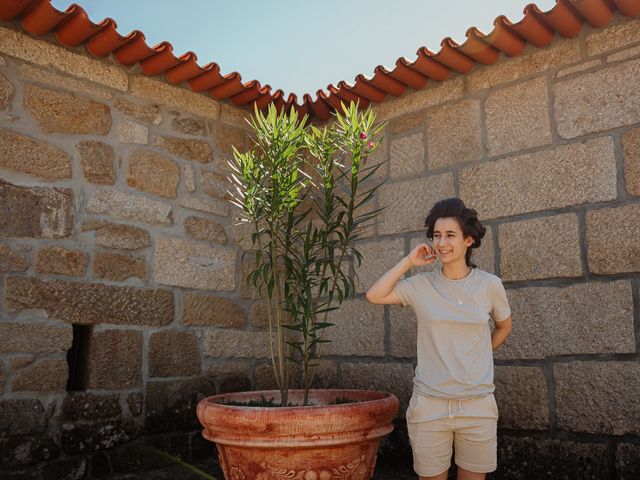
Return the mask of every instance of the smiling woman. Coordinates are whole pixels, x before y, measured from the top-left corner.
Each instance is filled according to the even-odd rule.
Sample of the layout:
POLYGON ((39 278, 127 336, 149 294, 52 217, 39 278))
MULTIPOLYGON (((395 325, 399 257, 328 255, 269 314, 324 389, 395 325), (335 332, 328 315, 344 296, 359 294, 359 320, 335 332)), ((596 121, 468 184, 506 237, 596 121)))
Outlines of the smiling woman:
POLYGON ((472 249, 478 248, 486 231, 477 218, 477 212, 468 207, 458 198, 449 198, 438 202, 432 207, 425 221, 426 238, 433 241, 433 247, 423 242, 373 284, 365 296, 374 304, 400 304, 413 307, 417 317, 417 366, 415 371, 413 394, 406 415, 414 459, 414 469, 421 478, 446 479, 454 446, 459 479, 483 479, 486 473, 497 469, 497 428, 498 410, 494 395, 493 351, 507 338, 511 329, 511 312, 502 282, 497 276, 479 269, 471 260, 472 249), (435 270, 399 280, 411 268, 429 265, 437 261, 441 263, 435 270), (490 320, 494 320, 495 328, 491 333, 490 320))
MULTIPOLYGON (((166 40, 173 45, 176 56, 193 50, 203 64, 213 61, 221 65, 221 73, 240 72, 244 81, 256 79, 286 93, 296 93, 300 99, 304 93, 312 94, 342 80, 352 82, 358 74, 373 75, 376 65, 393 65, 399 57, 415 58, 417 49, 423 45, 436 52, 443 38, 451 37, 462 44, 468 27, 475 26, 485 32, 490 32, 497 15, 505 15, 515 23, 521 19, 524 6, 531 0, 450 0, 445 3, 434 0, 407 0, 397 3, 380 0, 301 2, 295 0, 227 2, 216 0, 194 0, 184 3, 167 0, 159 0, 152 3, 115 0, 104 2, 80 0, 79 4, 86 10, 93 21, 98 22, 107 17, 115 19, 121 35, 137 29, 143 32, 150 46, 166 40)), ((541 11, 555 6, 555 0, 536 0, 541 11)), ((57 9, 65 9, 72 3, 68 0, 51 0, 57 9)))

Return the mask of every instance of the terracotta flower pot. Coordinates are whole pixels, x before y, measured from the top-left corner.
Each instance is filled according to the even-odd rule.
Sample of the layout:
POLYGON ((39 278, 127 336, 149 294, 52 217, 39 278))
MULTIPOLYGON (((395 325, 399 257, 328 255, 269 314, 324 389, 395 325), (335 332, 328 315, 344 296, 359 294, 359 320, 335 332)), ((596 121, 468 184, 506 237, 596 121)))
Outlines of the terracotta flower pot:
MULTIPOLYGON (((197 416, 204 427, 203 436, 217 445, 220 462, 226 480, 369 480, 374 470, 378 445, 382 437, 393 430, 392 421, 399 408, 399 400, 393 395, 385 392, 354 390, 310 390, 309 401, 313 406, 287 407, 251 407, 226 405, 217 403, 223 401, 245 402, 263 397, 279 402, 280 391, 262 391, 216 395, 202 400, 197 406, 197 416), (357 401, 353 403, 327 405, 341 396, 357 401)), ((290 404, 302 404, 302 390, 289 390, 290 404)))

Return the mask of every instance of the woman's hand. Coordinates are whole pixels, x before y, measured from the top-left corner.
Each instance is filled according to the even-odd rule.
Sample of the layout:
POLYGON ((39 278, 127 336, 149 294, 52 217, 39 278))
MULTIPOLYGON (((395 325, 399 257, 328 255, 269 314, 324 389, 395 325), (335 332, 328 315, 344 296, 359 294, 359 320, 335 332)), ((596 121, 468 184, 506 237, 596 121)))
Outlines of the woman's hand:
POLYGON ((425 243, 422 243, 414 248, 407 256, 410 262, 412 267, 417 267, 427 265, 434 262, 438 259, 435 254, 435 250, 429 245, 425 243))
POLYGON ((366 297, 368 301, 374 304, 390 304, 388 305, 403 304, 402 300, 394 288, 397 283, 403 275, 413 267, 423 266, 435 262, 436 258, 434 249, 426 243, 423 243, 414 248, 407 256, 402 258, 398 263, 386 272, 378 279, 374 283, 366 292, 366 297))

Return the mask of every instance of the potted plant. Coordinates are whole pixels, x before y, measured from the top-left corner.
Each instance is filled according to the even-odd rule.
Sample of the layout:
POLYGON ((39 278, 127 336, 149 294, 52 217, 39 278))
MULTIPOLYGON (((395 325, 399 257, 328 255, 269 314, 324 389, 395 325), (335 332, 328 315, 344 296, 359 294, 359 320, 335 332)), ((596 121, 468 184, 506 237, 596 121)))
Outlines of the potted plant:
POLYGON ((240 209, 240 220, 251 226, 253 268, 247 278, 266 302, 270 337, 271 359, 278 390, 217 395, 200 401, 197 411, 206 438, 216 443, 226 480, 348 480, 363 480, 372 477, 379 440, 393 429, 392 421, 398 409, 398 399, 390 393, 352 390, 315 390, 311 388, 330 324, 328 315, 354 292, 353 277, 348 273, 351 260, 359 264, 362 258, 354 244, 381 210, 370 208, 373 196, 380 185, 375 175, 380 165, 370 165, 366 158, 378 147, 383 125, 375 125, 373 111, 359 112, 356 104, 352 103, 335 114, 335 121, 322 128, 306 124, 307 117, 299 119, 295 111, 280 114, 272 104, 265 115, 257 109, 250 123, 254 134, 253 147, 244 153, 235 150, 230 164, 233 203, 240 209), (302 388, 292 390, 294 377, 298 377, 302 388))

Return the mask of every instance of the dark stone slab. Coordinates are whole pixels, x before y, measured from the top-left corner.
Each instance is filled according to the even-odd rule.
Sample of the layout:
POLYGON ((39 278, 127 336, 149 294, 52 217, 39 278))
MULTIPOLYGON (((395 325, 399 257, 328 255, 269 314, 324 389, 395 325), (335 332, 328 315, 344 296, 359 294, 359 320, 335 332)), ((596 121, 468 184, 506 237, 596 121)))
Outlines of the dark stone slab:
POLYGON ((0 237, 60 238, 70 236, 74 223, 74 195, 71 189, 19 186, 11 184, 0 179, 0 237))
POLYGON ((145 395, 145 425, 144 429, 146 434, 153 434, 176 431, 192 431, 201 428, 196 416, 196 408, 199 401, 207 396, 214 394, 215 388, 211 382, 205 379, 196 379, 180 382, 151 382, 147 383, 145 395))
POLYGON ((42 404, 39 400, 31 399, 15 399, 13 400, 0 400, 0 437, 5 436, 21 435, 44 432, 47 422, 45 410, 42 404))
POLYGON ((110 422, 99 422, 88 424, 70 424, 63 427, 61 434, 61 446, 65 452, 72 455, 89 453, 108 449, 131 442, 137 438, 140 432, 140 426, 132 420, 125 420, 127 419, 110 422))
POLYGON ((174 320, 174 297, 171 291, 164 289, 125 287, 77 282, 58 281, 44 282, 36 278, 22 277, 11 277, 6 279, 5 294, 7 309, 15 311, 32 308, 45 310, 51 318, 62 320, 71 323, 86 324, 105 323, 158 326, 165 325, 174 320))

